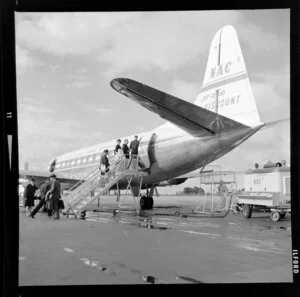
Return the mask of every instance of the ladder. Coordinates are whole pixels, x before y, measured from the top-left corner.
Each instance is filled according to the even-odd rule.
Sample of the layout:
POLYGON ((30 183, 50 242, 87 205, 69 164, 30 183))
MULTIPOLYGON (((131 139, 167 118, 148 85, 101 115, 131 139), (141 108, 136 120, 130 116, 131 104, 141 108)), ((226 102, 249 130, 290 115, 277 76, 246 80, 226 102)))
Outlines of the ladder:
POLYGON ((114 185, 120 180, 126 176, 130 175, 133 176, 137 174, 138 170, 138 159, 126 159, 125 157, 121 157, 113 162, 110 167, 110 170, 104 174, 98 167, 94 169, 86 176, 80 181, 76 184, 70 189, 70 193, 67 198, 67 209, 63 212, 68 215, 73 214, 77 218, 87 207, 101 195, 105 193, 114 185), (96 188, 100 188, 100 190, 94 197, 93 193, 96 188))

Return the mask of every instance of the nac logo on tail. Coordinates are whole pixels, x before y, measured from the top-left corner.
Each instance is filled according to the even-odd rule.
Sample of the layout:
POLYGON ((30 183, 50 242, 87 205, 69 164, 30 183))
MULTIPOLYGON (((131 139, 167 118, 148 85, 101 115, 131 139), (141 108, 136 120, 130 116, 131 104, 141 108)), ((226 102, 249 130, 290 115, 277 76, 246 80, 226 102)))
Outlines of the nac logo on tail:
POLYGON ((224 65, 225 64, 221 64, 212 68, 211 69, 210 80, 214 80, 213 79, 218 77, 223 76, 223 75, 231 72, 232 61, 229 61, 224 65))

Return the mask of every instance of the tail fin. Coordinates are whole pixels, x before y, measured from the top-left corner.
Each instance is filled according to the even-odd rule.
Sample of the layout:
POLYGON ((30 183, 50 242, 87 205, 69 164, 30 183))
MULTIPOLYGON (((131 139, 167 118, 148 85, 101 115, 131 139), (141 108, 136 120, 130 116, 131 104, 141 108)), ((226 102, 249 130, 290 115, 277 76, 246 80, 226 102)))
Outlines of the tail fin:
POLYGON ((195 104, 251 127, 262 124, 258 113, 257 108, 241 50, 235 29, 231 26, 224 26, 217 32, 212 41, 209 54, 206 70, 201 92, 198 96, 195 104))

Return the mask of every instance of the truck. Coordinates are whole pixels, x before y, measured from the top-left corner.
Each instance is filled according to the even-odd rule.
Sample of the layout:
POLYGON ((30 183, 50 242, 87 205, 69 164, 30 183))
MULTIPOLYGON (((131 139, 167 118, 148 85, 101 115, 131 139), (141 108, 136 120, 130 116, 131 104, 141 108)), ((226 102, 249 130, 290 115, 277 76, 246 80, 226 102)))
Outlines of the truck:
POLYGON ((261 211, 270 212, 272 221, 276 222, 285 217, 286 213, 291 211, 291 206, 290 173, 290 167, 283 166, 280 162, 276 163, 267 162, 261 169, 256 163, 254 169, 249 169, 244 172, 244 191, 238 195, 237 204, 245 218, 251 218, 253 211, 261 211))

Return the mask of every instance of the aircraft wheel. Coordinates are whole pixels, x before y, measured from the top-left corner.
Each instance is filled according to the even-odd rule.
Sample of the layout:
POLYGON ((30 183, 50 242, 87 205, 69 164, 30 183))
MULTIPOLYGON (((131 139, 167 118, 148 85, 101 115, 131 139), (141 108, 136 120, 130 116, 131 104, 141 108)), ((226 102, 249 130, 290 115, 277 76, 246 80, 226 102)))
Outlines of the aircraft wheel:
POLYGON ((140 199, 140 203, 141 209, 147 209, 147 197, 146 196, 142 196, 140 199))
POLYGON ((148 197, 147 200, 147 209, 152 209, 153 207, 154 202, 153 197, 148 197))
POLYGON ((244 217, 247 218, 251 218, 252 213, 252 209, 250 205, 248 204, 244 204, 243 207, 242 212, 244 217))
POLYGON ((276 211, 271 213, 271 217, 272 221, 276 222, 280 220, 281 216, 279 212, 276 211))
POLYGON ((85 220, 86 216, 86 211, 82 211, 80 214, 80 219, 81 219, 85 220))

